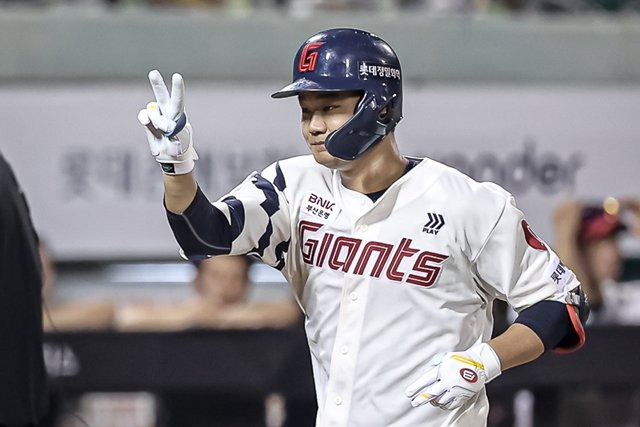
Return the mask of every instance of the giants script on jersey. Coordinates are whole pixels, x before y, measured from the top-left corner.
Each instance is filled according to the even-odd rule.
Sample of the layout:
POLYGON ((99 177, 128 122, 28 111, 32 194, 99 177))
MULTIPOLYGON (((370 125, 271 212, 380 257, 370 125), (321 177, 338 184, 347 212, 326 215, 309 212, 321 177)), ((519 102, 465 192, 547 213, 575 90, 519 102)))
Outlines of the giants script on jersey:
POLYGON ((336 235, 332 233, 325 233, 316 238, 309 236, 321 228, 323 224, 304 220, 299 222, 298 229, 302 249, 303 261, 308 265, 333 269, 358 275, 380 278, 384 274, 387 279, 397 282, 404 282, 421 286, 431 286, 437 279, 441 271, 443 263, 449 256, 429 251, 423 251, 411 247, 412 239, 402 238, 399 244, 393 244, 375 241, 366 242, 358 238, 336 235), (400 271, 400 264, 406 258, 415 260, 412 269, 406 272, 400 271))

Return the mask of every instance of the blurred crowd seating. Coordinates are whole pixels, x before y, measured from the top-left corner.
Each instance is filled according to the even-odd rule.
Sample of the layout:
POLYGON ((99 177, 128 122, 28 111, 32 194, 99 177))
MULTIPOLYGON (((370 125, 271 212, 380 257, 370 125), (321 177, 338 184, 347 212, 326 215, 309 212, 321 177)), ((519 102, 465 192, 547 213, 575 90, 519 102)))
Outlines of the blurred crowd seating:
POLYGON ((444 13, 457 14, 480 13, 634 13, 640 12, 640 0, 0 0, 0 5, 41 6, 52 6, 62 4, 80 5, 93 4, 105 4, 115 6, 167 6, 215 8, 223 10, 249 11, 257 9, 274 9, 303 15, 318 11, 422 11, 429 13, 444 13))

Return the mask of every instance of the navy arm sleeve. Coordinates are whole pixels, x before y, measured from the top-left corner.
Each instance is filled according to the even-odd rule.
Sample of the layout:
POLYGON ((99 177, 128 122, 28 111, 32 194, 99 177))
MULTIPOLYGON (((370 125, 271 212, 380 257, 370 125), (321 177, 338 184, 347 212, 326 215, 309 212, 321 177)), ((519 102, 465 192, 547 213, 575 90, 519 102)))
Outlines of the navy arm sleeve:
MULTIPOLYGON (((222 212, 214 207, 198 186, 195 197, 187 209, 181 214, 176 214, 166 210, 169 224, 179 245, 189 260, 198 260, 209 256, 229 254, 234 236, 234 231, 222 212)), ((232 216, 239 215, 243 216, 243 212, 237 212, 242 209, 242 204, 228 202, 232 216)))
POLYGON ((556 348, 560 343, 572 338, 575 333, 570 316, 565 303, 554 301, 548 301, 544 300, 537 303, 523 310, 513 323, 519 323, 525 325, 534 331, 539 337, 544 345, 545 351, 556 348))

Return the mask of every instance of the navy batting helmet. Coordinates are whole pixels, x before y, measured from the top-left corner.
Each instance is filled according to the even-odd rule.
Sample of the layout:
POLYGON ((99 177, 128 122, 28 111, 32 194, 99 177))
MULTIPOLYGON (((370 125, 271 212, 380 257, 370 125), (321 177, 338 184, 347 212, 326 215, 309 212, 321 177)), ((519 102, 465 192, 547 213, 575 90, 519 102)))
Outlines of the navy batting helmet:
POLYGON ((389 44, 374 34, 359 29, 339 28, 321 32, 309 38, 299 49, 293 62, 293 82, 271 95, 274 98, 284 98, 308 91, 362 91, 363 95, 352 118, 326 138, 325 145, 328 152, 335 157, 345 160, 353 160, 375 145, 393 130, 402 117, 402 79, 399 59, 389 44))

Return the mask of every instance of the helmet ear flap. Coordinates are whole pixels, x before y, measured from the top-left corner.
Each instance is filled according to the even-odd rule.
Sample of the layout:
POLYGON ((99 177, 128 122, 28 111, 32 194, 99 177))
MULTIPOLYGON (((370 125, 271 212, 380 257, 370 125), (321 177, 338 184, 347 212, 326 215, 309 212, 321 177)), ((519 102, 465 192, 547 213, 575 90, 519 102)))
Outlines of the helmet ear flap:
MULTIPOLYGON (((382 140, 387 133, 388 126, 395 126, 395 122, 391 120, 388 125, 379 119, 381 112, 389 106, 389 101, 385 102, 381 107, 375 94, 365 92, 364 96, 356 108, 354 115, 344 124, 340 128, 329 134, 325 141, 325 145, 328 152, 333 156, 343 160, 353 160, 355 159, 382 140)), ((385 115, 390 117, 393 115, 388 113, 385 115)))

